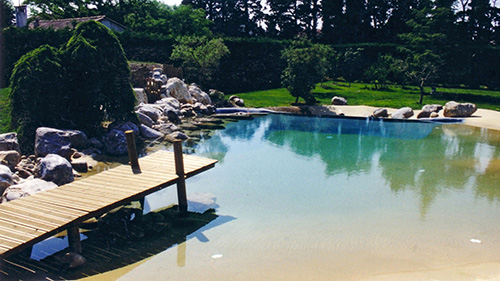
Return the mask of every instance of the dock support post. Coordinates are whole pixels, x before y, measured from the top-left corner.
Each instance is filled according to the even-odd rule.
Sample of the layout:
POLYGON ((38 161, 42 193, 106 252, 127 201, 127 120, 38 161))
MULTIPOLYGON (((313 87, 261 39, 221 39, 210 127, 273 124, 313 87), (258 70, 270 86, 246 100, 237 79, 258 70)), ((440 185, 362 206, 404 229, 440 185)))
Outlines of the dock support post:
POLYGON ((175 161, 176 173, 179 178, 177 182, 177 191, 178 199, 179 211, 183 214, 187 212, 187 198, 185 182, 185 174, 183 162, 182 144, 182 140, 177 140, 173 142, 174 146, 174 153, 175 161))
POLYGON ((133 130, 127 130, 129 131, 125 131, 126 140, 127 144, 129 158, 130 164, 134 173, 140 173, 140 168, 138 160, 138 156, 136 146, 133 130))
POLYGON ((67 230, 69 247, 70 251, 82 254, 82 247, 80 238, 79 227, 77 226, 70 226, 67 230))

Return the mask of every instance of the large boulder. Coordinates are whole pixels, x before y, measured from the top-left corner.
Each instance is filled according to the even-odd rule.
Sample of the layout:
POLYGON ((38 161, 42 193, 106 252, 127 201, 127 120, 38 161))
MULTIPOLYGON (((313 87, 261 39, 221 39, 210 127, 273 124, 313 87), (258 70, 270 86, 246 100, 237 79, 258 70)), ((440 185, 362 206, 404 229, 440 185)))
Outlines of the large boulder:
POLYGON ((36 168, 36 176, 46 181, 51 181, 58 185, 63 185, 74 181, 73 169, 70 162, 66 159, 56 154, 49 154, 42 159, 41 159, 36 168))
POLYGON ((15 150, 20 152, 20 149, 17 136, 17 133, 11 132, 13 133, 10 133, 0 134, 0 151, 2 151, 15 150))
POLYGON ((40 179, 34 179, 32 180, 27 180, 17 184, 9 186, 4 192, 1 199, 1 203, 8 202, 22 197, 26 197, 34 194, 39 192, 49 190, 57 187, 57 184, 47 181, 40 179))
POLYGON ((240 98, 240 97, 236 95, 233 95, 229 97, 229 102, 232 106, 237 107, 244 107, 245 105, 244 100, 240 98))
POLYGON ((151 127, 153 126, 155 122, 147 115, 138 111, 136 112, 139 119, 140 123, 145 125, 149 127, 151 127))
POLYGON ((151 105, 152 104, 144 104, 139 106, 137 112, 141 113, 148 116, 149 117, 155 122, 157 122, 159 118, 160 118, 162 114, 162 110, 159 107, 151 105))
POLYGON ((412 117, 414 114, 413 110, 409 107, 403 107, 392 114, 391 117, 394 119, 406 119, 412 117))
POLYGON ((146 126, 143 124, 142 123, 139 127, 140 132, 142 137, 149 139, 154 139, 159 138, 164 136, 164 134, 151 128, 146 126))
POLYGON ((134 123, 128 122, 116 122, 111 124, 108 128, 109 131, 104 135, 102 139, 105 149, 108 154, 115 155, 124 155, 128 153, 125 131, 132 130, 135 137, 139 137, 140 131, 138 127, 134 123))
POLYGON ((107 153, 113 155, 122 155, 127 154, 128 150, 127 149, 127 145, 125 133, 124 131, 116 129, 111 129, 104 135, 102 141, 103 139, 104 146, 107 153))
POLYGON ((21 158, 21 156, 19 152, 15 150, 11 150, 7 151, 0 151, 0 164, 6 165, 7 166, 13 171, 18 163, 20 162, 21 158))
POLYGON ((193 84, 191 84, 188 88, 188 89, 190 93, 196 100, 204 105, 208 105, 212 104, 212 102, 209 95, 205 92, 202 91, 197 85, 193 84))
POLYGON ((379 108, 375 110, 374 110, 372 115, 374 116, 372 117, 381 118, 387 118, 389 116, 388 113, 387 109, 383 108, 379 108))
POLYGON ((139 103, 148 103, 148 100, 147 95, 144 89, 145 88, 135 88, 133 89, 138 102, 139 103))
POLYGON ((428 118, 432 116, 436 116, 431 113, 439 113, 440 110, 443 109, 443 106, 438 104, 434 104, 430 105, 425 105, 423 106, 421 111, 417 116, 417 118, 428 118))
POLYGON ((155 104, 162 106, 160 107, 164 107, 168 106, 173 108, 177 110, 180 110, 181 106, 180 102, 176 99, 172 97, 166 97, 168 98, 164 98, 155 102, 155 104))
POLYGON ((334 96, 331 101, 332 105, 347 105, 348 103, 346 99, 344 97, 334 96))
POLYGON ((179 102, 184 103, 193 103, 193 100, 191 95, 186 85, 183 81, 178 78, 174 77, 169 79, 166 86, 166 90, 167 96, 172 97, 178 100, 179 102))
POLYGON ((444 110, 443 115, 446 117, 470 117, 477 109, 476 105, 471 103, 458 103, 454 101, 449 101, 451 102, 446 103, 444 107, 444 110))
POLYGON ((8 167, 4 165, 0 165, 0 195, 3 194, 6 189, 7 188, 12 185, 14 184, 13 178, 13 174, 9 167, 8 167))
POLYGON ((181 111, 181 110, 175 108, 169 105, 165 105, 163 113, 164 116, 167 117, 168 121, 177 124, 181 123, 180 115, 182 114, 181 111))
POLYGON ((166 135, 167 135, 180 130, 177 126, 171 123, 161 123, 163 124, 154 125, 153 128, 154 129, 166 135))
POLYGON ((57 154, 62 156, 68 159, 74 151, 72 148, 80 149, 81 148, 85 148, 87 144, 87 137, 85 133, 81 131, 75 130, 62 130, 44 127, 41 127, 36 130, 35 147, 35 153, 38 157, 42 157, 51 154, 57 154))

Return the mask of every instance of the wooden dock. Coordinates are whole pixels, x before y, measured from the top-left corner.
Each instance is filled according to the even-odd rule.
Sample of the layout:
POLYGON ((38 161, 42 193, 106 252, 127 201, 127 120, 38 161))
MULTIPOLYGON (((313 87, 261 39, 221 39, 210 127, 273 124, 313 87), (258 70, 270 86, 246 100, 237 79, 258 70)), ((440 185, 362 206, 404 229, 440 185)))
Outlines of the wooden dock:
MULTIPOLYGON (((4 258, 28 248, 39 242, 64 230, 68 230, 68 238, 71 250, 81 252, 81 246, 79 238, 78 225, 84 221, 101 215, 113 209, 135 200, 139 200, 147 195, 171 185, 176 184, 182 189, 185 179, 214 167, 216 160, 178 153, 179 149, 176 149, 177 153, 164 151, 155 152, 138 160, 138 166, 132 161, 132 165, 123 165, 77 181, 43 192, 8 202, 0 205, 0 258, 4 258), (181 165, 176 167, 176 157, 178 161, 180 156, 181 165)), ((182 200, 178 203, 182 207, 182 200)), ((184 205, 187 209, 187 200, 184 205)))

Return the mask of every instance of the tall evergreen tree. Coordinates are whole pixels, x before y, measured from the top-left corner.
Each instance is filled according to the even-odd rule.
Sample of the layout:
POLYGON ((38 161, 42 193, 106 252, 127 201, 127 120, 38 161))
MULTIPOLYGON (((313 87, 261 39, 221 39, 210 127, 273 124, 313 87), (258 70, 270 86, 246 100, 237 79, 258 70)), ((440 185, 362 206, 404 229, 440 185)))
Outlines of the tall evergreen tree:
POLYGON ((267 30, 269 34, 273 37, 287 39, 293 38, 298 34, 300 30, 298 26, 297 5, 298 7, 297 1, 293 0, 274 0, 267 3, 270 10, 266 17, 267 30))

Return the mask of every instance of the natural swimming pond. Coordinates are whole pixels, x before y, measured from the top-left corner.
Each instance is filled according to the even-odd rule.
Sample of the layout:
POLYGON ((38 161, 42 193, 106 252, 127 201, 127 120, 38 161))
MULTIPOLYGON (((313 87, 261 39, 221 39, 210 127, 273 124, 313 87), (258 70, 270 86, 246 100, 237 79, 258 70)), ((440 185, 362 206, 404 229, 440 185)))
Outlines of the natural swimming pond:
MULTIPOLYGON (((419 272, 423 280, 434 279, 439 271, 447 277, 439 280, 469 280, 478 276, 467 275, 463 268, 483 264, 495 264, 499 270, 500 233, 500 132, 461 125, 405 122, 384 122, 361 119, 314 118, 279 115, 269 115, 251 120, 232 123, 195 148, 196 154, 220 160, 215 168, 187 182, 188 193, 210 193, 216 196, 218 218, 188 237, 187 241, 120 272, 120 280, 251 280, 387 280, 387 276, 419 272)), ((171 199, 175 202, 175 187, 148 198, 150 207, 155 208, 171 199)))

